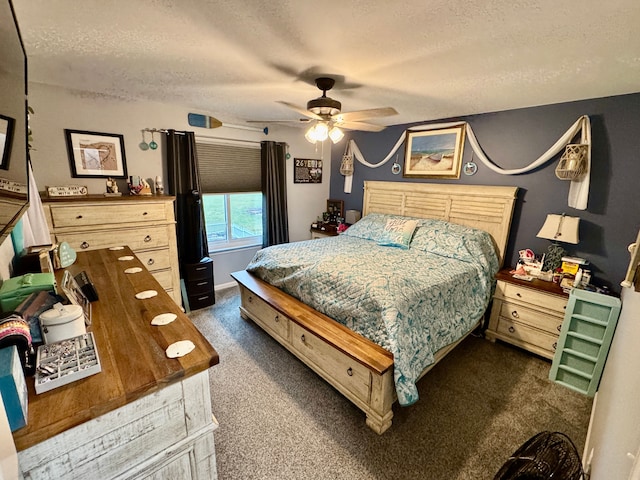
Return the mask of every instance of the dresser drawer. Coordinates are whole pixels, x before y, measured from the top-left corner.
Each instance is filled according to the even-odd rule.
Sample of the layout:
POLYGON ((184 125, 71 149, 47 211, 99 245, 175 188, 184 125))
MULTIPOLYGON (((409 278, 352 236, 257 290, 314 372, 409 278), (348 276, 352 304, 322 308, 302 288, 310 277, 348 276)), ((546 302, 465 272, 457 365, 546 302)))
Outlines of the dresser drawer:
POLYGON ((188 300, 190 309, 194 310, 206 307, 215 304, 215 299, 213 289, 212 291, 205 293, 200 294, 188 295, 188 300))
POLYGON ((522 306, 521 304, 511 303, 507 301, 503 301, 500 310, 500 315, 512 321, 521 322, 548 332, 557 336, 562 328, 563 317, 546 314, 536 310, 522 306))
POLYGON ((155 271, 151 273, 164 290, 169 290, 173 288, 173 274, 172 270, 169 269, 165 270, 155 271))
POLYGON ((287 342, 289 338, 289 319, 285 316, 265 303, 265 302, 253 294, 248 290, 242 288, 242 303, 249 314, 252 314, 252 319, 264 328, 287 342))
POLYGON ((149 271, 161 270, 171 268, 171 257, 169 249, 165 247, 165 249, 152 250, 148 251, 139 251, 135 253, 138 258, 146 267, 149 271))
POLYGON ((196 295, 204 293, 209 293, 214 290, 213 279, 205 279, 190 281, 185 282, 185 287, 188 295, 196 295))
POLYGON ((185 280, 189 282, 190 281, 205 279, 213 279, 213 261, 210 257, 205 257, 197 263, 187 264, 183 264, 183 268, 185 280))
POLYGON ((539 353, 548 358, 552 358, 555 352, 558 340, 558 335, 554 335, 526 325, 515 322, 501 316, 498 322, 497 333, 503 337, 507 337, 514 344, 526 347, 523 343, 533 345, 542 349, 545 353, 539 353))
POLYGON ((78 251, 85 250, 90 250, 121 245, 128 245, 133 251, 142 250, 168 246, 169 240, 166 226, 153 226, 143 227, 133 229, 99 230, 94 230, 90 232, 68 233, 56 233, 56 239, 58 242, 65 241, 73 248, 78 251))
POLYGON ((137 203, 126 205, 95 205, 51 206, 51 219, 55 228, 74 227, 112 224, 131 223, 140 224, 140 222, 161 221, 167 221, 164 204, 143 204, 137 203))
POLYGON ((520 301, 532 304, 540 308, 547 310, 554 310, 560 315, 564 316, 564 314, 567 302, 567 298, 559 296, 547 294, 540 291, 514 284, 499 281, 497 285, 497 295, 501 293, 504 298, 520 301))
POLYGON ((295 323, 291 322, 291 346, 297 354, 307 359, 310 365, 315 365, 315 370, 322 375, 323 370, 333 380, 338 382, 341 387, 345 389, 365 403, 369 402, 371 375, 368 369, 348 356, 340 352, 321 339, 295 323))

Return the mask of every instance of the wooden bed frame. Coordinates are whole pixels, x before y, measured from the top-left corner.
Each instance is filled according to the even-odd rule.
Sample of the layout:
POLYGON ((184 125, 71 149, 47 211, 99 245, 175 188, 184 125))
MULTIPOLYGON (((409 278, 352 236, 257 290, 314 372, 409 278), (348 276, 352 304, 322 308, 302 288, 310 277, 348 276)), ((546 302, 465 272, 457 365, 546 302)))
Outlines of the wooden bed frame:
MULTIPOLYGON (((239 283, 241 294, 241 317, 251 319, 276 340, 337 389, 365 413, 367 425, 380 435, 390 427, 393 415, 392 406, 396 399, 393 375, 393 356, 390 352, 244 270, 232 273, 232 277, 239 283)), ((367 181, 364 186, 363 217, 369 213, 388 213, 423 218, 436 218, 481 229, 491 234, 502 266, 504 258, 517 191, 518 187, 456 185, 420 183, 367 181)), ((462 340, 437 351, 436 362, 423 371, 421 377, 462 340)))

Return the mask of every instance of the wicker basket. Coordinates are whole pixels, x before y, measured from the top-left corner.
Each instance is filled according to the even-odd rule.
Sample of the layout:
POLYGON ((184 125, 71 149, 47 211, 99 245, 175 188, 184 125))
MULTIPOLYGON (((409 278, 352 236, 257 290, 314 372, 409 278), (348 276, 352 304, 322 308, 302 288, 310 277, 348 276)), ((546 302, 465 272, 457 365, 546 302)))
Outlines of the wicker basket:
POLYGON ((555 171, 557 178, 564 180, 575 180, 580 178, 586 174, 588 170, 587 160, 588 144, 567 144, 564 152, 555 171))

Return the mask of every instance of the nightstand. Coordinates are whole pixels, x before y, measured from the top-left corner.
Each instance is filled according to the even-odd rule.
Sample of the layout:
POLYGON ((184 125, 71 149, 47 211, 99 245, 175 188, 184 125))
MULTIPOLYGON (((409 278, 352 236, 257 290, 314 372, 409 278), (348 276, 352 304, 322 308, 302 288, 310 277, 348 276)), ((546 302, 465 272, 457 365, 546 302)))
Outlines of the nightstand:
POLYGON ((311 227, 310 229, 311 235, 311 239, 315 239, 327 237, 332 236, 336 236, 339 234, 338 233, 334 226, 334 228, 329 230, 325 229, 311 227))
POLYGON ((553 359, 562 325, 568 300, 568 297, 557 284, 536 279, 529 282, 513 278, 508 269, 499 272, 496 276, 497 283, 488 327, 484 334, 491 341, 498 339, 525 349, 548 359, 553 359))

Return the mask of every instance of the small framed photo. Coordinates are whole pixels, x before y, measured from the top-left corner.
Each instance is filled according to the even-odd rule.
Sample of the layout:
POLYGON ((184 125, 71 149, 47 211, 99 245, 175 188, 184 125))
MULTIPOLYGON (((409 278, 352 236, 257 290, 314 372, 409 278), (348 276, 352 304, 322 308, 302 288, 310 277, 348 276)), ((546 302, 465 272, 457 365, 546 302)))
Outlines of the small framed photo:
POLYGON ((422 131, 407 131, 406 142, 406 148, 403 177, 438 178, 458 179, 460 175, 461 163, 463 151, 465 130, 463 125, 455 127, 422 131))
POLYGON ((127 171, 123 135, 65 129, 67 148, 73 178, 127 178, 127 171))
POLYGON ((15 121, 13 118, 6 116, 0 114, 0 169, 8 170, 9 159, 11 151, 15 121))

